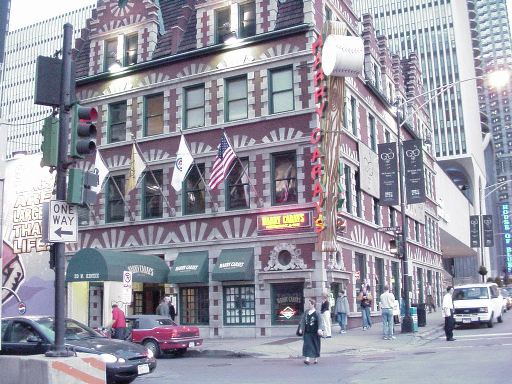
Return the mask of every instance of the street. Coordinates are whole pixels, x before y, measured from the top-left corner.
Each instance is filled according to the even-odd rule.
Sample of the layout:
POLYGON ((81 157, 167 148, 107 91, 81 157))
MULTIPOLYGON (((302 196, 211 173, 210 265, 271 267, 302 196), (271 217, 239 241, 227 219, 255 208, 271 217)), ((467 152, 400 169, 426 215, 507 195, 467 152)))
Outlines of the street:
POLYGON ((170 382, 189 384, 205 382, 209 384, 303 383, 321 381, 327 383, 359 384, 380 382, 385 383, 448 383, 459 384, 500 383, 507 382, 510 372, 510 357, 512 353, 512 317, 510 312, 502 324, 497 324, 490 329, 483 326, 479 328, 456 329, 454 333, 456 341, 446 342, 443 335, 437 333, 430 338, 411 345, 399 342, 402 337, 399 333, 392 350, 383 351, 379 348, 346 349, 322 357, 318 365, 305 366, 300 358, 256 357, 203 357, 192 351, 182 358, 166 357, 159 359, 157 370, 151 375, 137 379, 135 384, 170 382))

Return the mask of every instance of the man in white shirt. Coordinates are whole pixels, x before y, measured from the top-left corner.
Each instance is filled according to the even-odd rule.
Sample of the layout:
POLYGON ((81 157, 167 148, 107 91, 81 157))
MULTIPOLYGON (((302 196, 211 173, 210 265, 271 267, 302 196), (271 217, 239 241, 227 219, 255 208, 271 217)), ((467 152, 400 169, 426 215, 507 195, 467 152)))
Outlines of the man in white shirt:
POLYGON ((383 325, 383 338, 386 340, 390 340, 395 338, 393 335, 393 308, 395 300, 393 293, 389 292, 389 286, 385 284, 384 288, 384 292, 380 296, 380 305, 382 317, 383 325))
POLYGON ((447 341, 454 341, 453 332, 455 321, 453 316, 454 310, 452 298, 453 291, 453 287, 449 286, 447 288, 447 292, 444 297, 442 305, 443 315, 445 322, 444 328, 447 341))

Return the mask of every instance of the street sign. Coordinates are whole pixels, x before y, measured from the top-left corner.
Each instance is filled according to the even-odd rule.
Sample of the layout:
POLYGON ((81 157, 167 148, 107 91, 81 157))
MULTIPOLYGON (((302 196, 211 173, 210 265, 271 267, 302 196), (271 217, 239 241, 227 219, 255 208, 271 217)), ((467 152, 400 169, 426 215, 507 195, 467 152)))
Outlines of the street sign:
POLYGON ((58 243, 61 242, 77 242, 78 224, 78 217, 77 206, 68 204, 66 201, 55 200, 49 201, 48 224, 48 242, 58 243))
POLYGON ((380 232, 385 232, 390 231, 399 232, 401 231, 401 227, 399 226, 393 226, 389 227, 382 227, 377 230, 380 232))
POLYGON ((122 302, 125 304, 131 304, 132 300, 132 288, 133 276, 131 271, 123 271, 123 281, 122 298, 122 302))

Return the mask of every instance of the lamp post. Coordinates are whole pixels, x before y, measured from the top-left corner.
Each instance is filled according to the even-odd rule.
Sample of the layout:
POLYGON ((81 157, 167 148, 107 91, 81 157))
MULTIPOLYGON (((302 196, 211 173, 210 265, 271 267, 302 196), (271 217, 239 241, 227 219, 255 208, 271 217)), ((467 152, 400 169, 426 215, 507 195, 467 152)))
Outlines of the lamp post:
POLYGON ((397 132, 398 157, 399 167, 399 189, 401 212, 401 218, 402 222, 401 229, 401 240, 399 243, 399 251, 402 257, 404 301, 405 311, 404 317, 402 321, 401 328, 401 333, 409 333, 413 332, 413 321, 410 313, 409 288, 409 279, 407 245, 408 223, 405 208, 406 210, 405 195, 405 169, 403 155, 403 149, 401 137, 401 129, 402 123, 400 117, 399 103, 397 102, 396 118, 397 132))

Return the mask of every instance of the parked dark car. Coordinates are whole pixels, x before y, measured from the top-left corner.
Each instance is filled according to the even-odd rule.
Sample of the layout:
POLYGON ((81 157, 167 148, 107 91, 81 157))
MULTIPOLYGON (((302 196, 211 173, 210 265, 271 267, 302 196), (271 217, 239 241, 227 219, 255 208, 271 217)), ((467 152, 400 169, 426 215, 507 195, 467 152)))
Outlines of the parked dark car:
MULTIPOLYGON (((78 352, 96 354, 106 363, 107 383, 129 383, 139 376, 152 372, 156 366, 156 361, 151 351, 139 345, 126 341, 110 339, 103 336, 92 329, 72 319, 66 319, 64 341, 67 349, 78 352)), ((55 337, 53 317, 20 316, 1 319, 2 347, 0 354, 7 355, 29 355, 42 354, 51 349, 55 337)))
POLYGON ((153 352, 155 357, 157 357, 166 352, 171 352, 177 355, 183 355, 189 348, 202 345, 203 340, 200 336, 198 327, 192 326, 181 326, 176 324, 168 317, 157 315, 131 315, 126 318, 128 327, 130 330, 130 340, 136 343, 140 343, 153 352))

